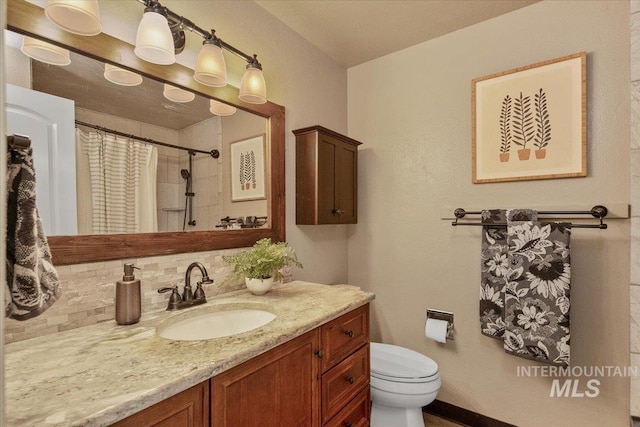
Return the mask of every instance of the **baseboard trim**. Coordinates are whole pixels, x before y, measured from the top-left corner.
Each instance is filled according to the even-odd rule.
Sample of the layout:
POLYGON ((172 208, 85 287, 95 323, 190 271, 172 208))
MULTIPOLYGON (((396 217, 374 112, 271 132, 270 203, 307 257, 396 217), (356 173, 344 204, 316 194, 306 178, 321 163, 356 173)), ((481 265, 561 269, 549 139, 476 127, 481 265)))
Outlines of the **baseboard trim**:
POLYGON ((430 404, 422 408, 423 412, 435 415, 449 420, 455 422, 474 427, 518 427, 483 415, 439 400, 435 400, 430 404))

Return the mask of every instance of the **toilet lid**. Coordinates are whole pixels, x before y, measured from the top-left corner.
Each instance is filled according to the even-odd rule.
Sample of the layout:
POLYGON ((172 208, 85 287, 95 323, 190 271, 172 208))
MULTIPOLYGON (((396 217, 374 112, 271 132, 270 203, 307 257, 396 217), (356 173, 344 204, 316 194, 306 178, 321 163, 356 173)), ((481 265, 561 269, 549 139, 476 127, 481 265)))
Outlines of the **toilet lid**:
POLYGON ((370 369, 373 376, 402 379, 425 379, 438 374, 438 365, 430 358, 422 354, 406 348, 393 345, 372 342, 370 345, 370 369))

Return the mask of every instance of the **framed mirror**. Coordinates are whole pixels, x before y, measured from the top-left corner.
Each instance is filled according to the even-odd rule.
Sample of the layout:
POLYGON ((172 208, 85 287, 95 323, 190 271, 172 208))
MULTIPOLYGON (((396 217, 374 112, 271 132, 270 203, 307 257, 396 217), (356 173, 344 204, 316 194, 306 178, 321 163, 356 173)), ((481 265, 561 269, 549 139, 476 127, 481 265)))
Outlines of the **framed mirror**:
POLYGON ((264 118, 267 160, 265 188, 267 225, 262 227, 225 230, 177 231, 147 233, 52 236, 48 238, 55 264, 61 265, 188 252, 206 251, 250 246, 260 238, 269 237, 280 242, 285 239, 284 154, 285 133, 284 126, 284 108, 271 102, 264 104, 250 104, 237 100, 238 89, 230 86, 215 88, 202 85, 191 78, 193 71, 186 67, 176 64, 165 66, 154 65, 138 59, 133 52, 133 46, 105 34, 89 37, 84 37, 65 32, 49 22, 41 8, 20 0, 9 0, 7 4, 7 28, 14 32, 46 41, 105 64, 110 64, 132 71, 152 80, 157 84, 167 83, 201 96, 234 105, 238 110, 264 118))

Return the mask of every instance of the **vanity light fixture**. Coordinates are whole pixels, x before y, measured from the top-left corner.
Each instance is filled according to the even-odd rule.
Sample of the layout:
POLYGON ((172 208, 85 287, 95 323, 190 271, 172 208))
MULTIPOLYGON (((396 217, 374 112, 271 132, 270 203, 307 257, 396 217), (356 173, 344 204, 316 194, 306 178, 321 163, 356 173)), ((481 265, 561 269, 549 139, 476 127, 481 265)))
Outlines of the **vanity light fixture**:
POLYGON ((229 116, 234 114, 238 110, 234 106, 227 104, 211 99, 210 102, 210 112, 215 115, 222 116, 229 116))
POLYGON ((220 41, 215 35, 212 29, 211 37, 204 40, 203 45, 201 49, 195 66, 194 79, 199 82, 206 85, 216 87, 224 87, 227 83, 227 78, 226 65, 221 46, 220 41))
POLYGON ((256 104, 261 104, 266 102, 266 83, 263 74, 261 65, 257 60, 255 54, 253 60, 250 60, 246 68, 246 70, 241 81, 239 92, 239 99, 246 102, 256 104))
POLYGON ((69 32, 85 36, 93 36, 101 33, 101 25, 98 0, 47 0, 45 10, 45 14, 49 20, 57 26, 69 32))
POLYGON ((142 83, 143 79, 141 75, 135 73, 107 63, 105 63, 105 67, 104 76, 107 80, 113 83, 124 86, 136 86, 142 83))
POLYGON ((266 102, 266 84, 260 63, 257 59, 257 55, 250 56, 217 37, 214 30, 206 31, 199 27, 191 21, 175 13, 166 7, 162 6, 158 0, 137 0, 146 6, 145 12, 138 28, 138 34, 135 51, 136 55, 142 59, 156 64, 167 65, 175 62, 175 53, 179 53, 184 47, 184 28, 198 35, 204 39, 203 45, 199 54, 194 74, 194 79, 202 84, 215 87, 221 87, 227 84, 226 64, 222 53, 223 49, 228 51, 243 59, 247 62, 246 70, 242 79, 239 95, 240 100, 248 103, 261 104, 266 102), (146 29, 152 27, 147 25, 145 21, 153 22, 155 26, 153 31, 146 29), (168 42, 173 38, 173 43, 168 42))
POLYGON ((165 83, 163 93, 164 97, 171 101, 178 103, 185 103, 193 101, 195 98, 195 94, 193 93, 179 88, 165 83))
POLYGON ((38 61, 53 65, 64 66, 71 64, 70 54, 68 50, 40 40, 26 36, 23 37, 22 45, 20 50, 26 55, 38 61))
POLYGON ((138 27, 134 52, 136 56, 148 62, 161 65, 169 65, 175 63, 174 41, 172 33, 167 20, 166 8, 162 7, 159 2, 151 0, 144 3, 148 6, 144 10, 143 16, 138 27))

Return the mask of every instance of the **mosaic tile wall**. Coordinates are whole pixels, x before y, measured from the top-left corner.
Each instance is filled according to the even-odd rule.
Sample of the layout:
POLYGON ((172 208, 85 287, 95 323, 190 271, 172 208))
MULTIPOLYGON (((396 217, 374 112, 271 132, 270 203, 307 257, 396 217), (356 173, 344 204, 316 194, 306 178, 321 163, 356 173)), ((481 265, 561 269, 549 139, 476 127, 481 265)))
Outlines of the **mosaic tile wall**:
MULTIPOLYGON (((200 261, 205 267, 210 277, 216 280, 214 284, 205 286, 205 294, 209 297, 243 288, 244 284, 235 284, 221 285, 232 269, 223 261, 222 255, 238 252, 237 249, 221 251, 179 254, 174 255, 63 266, 57 268, 61 282, 62 296, 54 305, 38 317, 25 321, 5 320, 5 344, 107 321, 114 321, 115 311, 115 283, 122 278, 124 263, 132 262, 142 270, 136 270, 136 278, 141 279, 142 297, 142 313, 166 309, 169 293, 157 294, 157 288, 178 285, 182 291, 186 269, 191 262, 200 261)), ((195 283, 200 277, 199 270, 193 269, 191 282, 195 283)))

